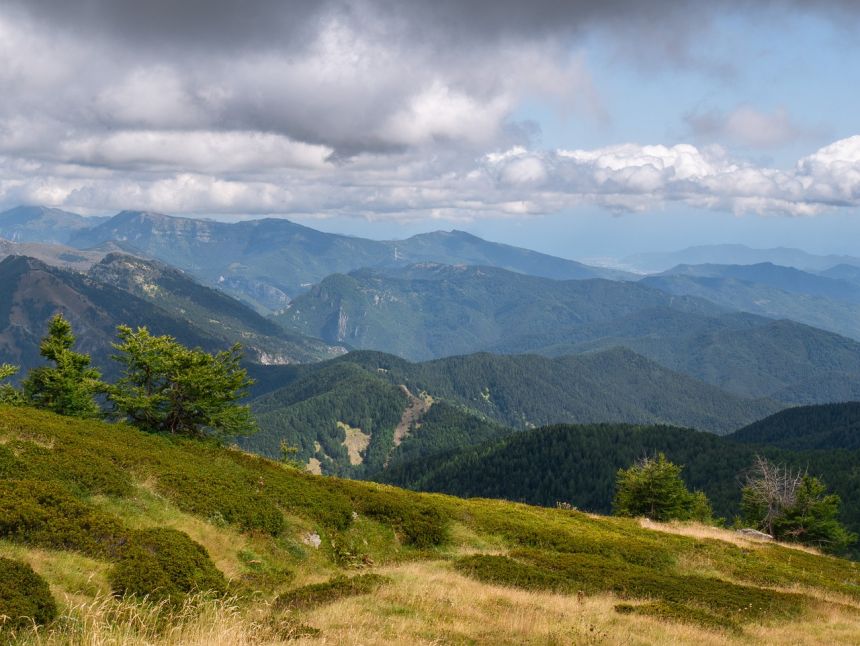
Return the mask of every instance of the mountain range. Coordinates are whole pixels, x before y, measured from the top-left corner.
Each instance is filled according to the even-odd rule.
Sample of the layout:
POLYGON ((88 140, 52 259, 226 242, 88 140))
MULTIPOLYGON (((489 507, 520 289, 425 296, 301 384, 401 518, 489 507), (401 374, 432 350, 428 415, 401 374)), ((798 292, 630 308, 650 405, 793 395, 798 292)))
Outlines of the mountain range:
POLYGON ((782 247, 766 249, 751 248, 740 244, 716 244, 690 247, 682 250, 669 252, 648 252, 628 256, 616 264, 622 269, 639 273, 660 273, 678 265, 722 264, 747 265, 766 263, 813 271, 823 271, 837 265, 844 264, 856 267, 860 266, 860 257, 841 255, 815 255, 799 249, 782 247))
POLYGON ((118 325, 147 326, 154 334, 168 334, 189 345, 217 351, 240 341, 244 345, 249 359, 269 363, 318 360, 342 353, 344 349, 288 333, 241 303, 216 290, 201 286, 177 270, 135 258, 112 254, 93 266, 87 274, 50 266, 36 259, 22 256, 10 256, 0 262, 0 360, 20 365, 24 371, 41 363, 38 353, 39 341, 45 332, 49 318, 60 311, 72 322, 81 349, 92 354, 96 363, 106 367, 118 325))
POLYGON ((455 263, 498 265, 513 271, 557 278, 625 277, 617 270, 590 267, 577 262, 487 241, 460 231, 427 233, 399 241, 378 241, 321 232, 283 219, 262 219, 233 223, 175 217, 154 213, 125 211, 92 228, 80 231, 72 237, 71 244, 79 248, 96 248, 107 243, 119 244, 126 251, 158 259, 188 272, 206 284, 217 286, 265 311, 277 310, 330 274, 347 272, 364 267, 399 266, 410 263, 429 261, 455 263))
POLYGON ((483 351, 511 354, 534 353, 555 357, 623 346, 671 370, 680 372, 744 397, 770 398, 789 403, 820 403, 860 397, 860 342, 789 320, 776 320, 730 310, 698 297, 672 295, 644 284, 601 280, 559 281, 517 274, 494 268, 426 264, 380 270, 362 270, 346 275, 332 275, 297 299, 276 319, 287 328, 306 335, 359 348, 383 350, 417 360, 483 351))
POLYGON ((508 356, 477 354, 413 364, 393 355, 374 352, 354 352, 326 362, 311 365, 256 367, 253 373, 278 372, 278 379, 261 378, 252 407, 261 429, 257 434, 236 440, 243 448, 277 458, 283 441, 299 450, 295 457, 318 471, 363 478, 390 465, 469 446, 519 430, 560 422, 579 423, 617 421, 691 426, 723 434, 784 407, 775 401, 745 399, 668 370, 627 350, 619 348, 602 352, 554 359, 531 355, 508 356))

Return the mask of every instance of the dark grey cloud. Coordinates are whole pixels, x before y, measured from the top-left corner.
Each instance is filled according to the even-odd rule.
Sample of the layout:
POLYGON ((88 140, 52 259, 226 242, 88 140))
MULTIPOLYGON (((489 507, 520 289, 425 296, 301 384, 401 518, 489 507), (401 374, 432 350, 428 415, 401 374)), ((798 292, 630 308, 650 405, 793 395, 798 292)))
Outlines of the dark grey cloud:
MULTIPOLYGON (((708 3, 695 0, 668 0, 649 2, 632 0, 436 0, 430 2, 423 0, 145 0, 7 0, 6 4, 60 28, 113 37, 123 41, 207 47, 290 48, 306 42, 325 18, 333 16, 366 28, 369 22, 386 23, 411 39, 431 38, 436 42, 459 41, 462 46, 503 38, 537 38, 569 34, 600 26, 623 30, 627 38, 640 31, 644 33, 674 29, 681 24, 691 25, 705 21, 715 11, 737 10, 762 14, 786 8, 830 15, 842 20, 860 14, 860 4, 851 0, 819 0, 813 4, 802 0, 716 0, 708 3)), ((676 31, 679 41, 684 35, 676 31)))

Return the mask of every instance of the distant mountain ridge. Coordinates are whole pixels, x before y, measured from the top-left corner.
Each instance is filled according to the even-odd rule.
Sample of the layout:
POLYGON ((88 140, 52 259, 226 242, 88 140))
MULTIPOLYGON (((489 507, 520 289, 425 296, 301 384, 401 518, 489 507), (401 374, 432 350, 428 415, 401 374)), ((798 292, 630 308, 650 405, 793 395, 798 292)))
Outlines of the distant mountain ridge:
POLYGON ((77 233, 97 225, 107 218, 97 217, 86 217, 58 209, 38 206, 19 206, 0 213, 0 237, 13 242, 24 242, 50 244, 67 244, 72 237, 77 233))
POLYGON ((529 352, 553 357, 623 346, 661 365, 742 396, 775 399, 789 403, 813 403, 860 398, 860 342, 792 321, 776 320, 729 310, 703 299, 670 294, 643 284, 600 280, 556 281, 484 267, 455 267, 425 264, 401 268, 356 271, 348 275, 332 275, 294 302, 276 319, 290 329, 334 343, 345 343, 357 348, 382 350, 417 360, 486 351, 514 354, 529 352))
POLYGON ((860 402, 854 401, 812 406, 790 408, 758 421, 727 436, 729 440, 744 444, 759 444, 793 450, 830 450, 835 449, 860 450, 860 402))
POLYGON ((39 353, 39 341, 46 331, 48 321, 56 312, 62 312, 72 323, 81 350, 92 354, 96 364, 107 367, 117 325, 146 326, 155 334, 169 334, 185 344, 202 347, 210 351, 221 350, 236 342, 243 342, 248 360, 276 362, 317 360, 337 355, 341 350, 315 340, 287 334, 240 303, 217 291, 198 285, 176 270, 151 265, 140 259, 110 255, 86 274, 50 266, 38 260, 22 256, 10 256, 0 262, 0 360, 20 365, 26 370, 42 363, 39 353))
POLYGON ((806 270, 823 271, 840 264, 860 267, 860 257, 841 255, 815 255, 799 249, 782 247, 767 249, 758 249, 739 244, 698 245, 677 251, 641 253, 628 256, 620 261, 619 266, 626 270, 644 273, 658 273, 679 265, 721 264, 726 265, 751 265, 761 263, 769 263, 806 270))
POLYGON ((71 243, 80 248, 92 248, 111 242, 119 244, 127 251, 155 258, 186 271, 208 284, 214 285, 265 310, 278 310, 313 284, 334 273, 345 273, 364 267, 400 266, 409 263, 430 261, 450 263, 499 265, 513 271, 566 279, 603 277, 620 278, 626 275, 616 270, 589 267, 580 263, 510 246, 486 241, 461 231, 427 233, 398 241, 378 241, 321 232, 283 219, 261 219, 232 223, 169 216, 156 213, 124 211, 95 227, 78 233, 71 243))
POLYGON ((699 265, 680 265, 666 272, 641 279, 640 283, 673 294, 703 298, 724 307, 780 319, 785 318, 860 340, 860 283, 854 283, 842 278, 836 279, 791 268, 776 266, 769 263, 749 266, 699 265))

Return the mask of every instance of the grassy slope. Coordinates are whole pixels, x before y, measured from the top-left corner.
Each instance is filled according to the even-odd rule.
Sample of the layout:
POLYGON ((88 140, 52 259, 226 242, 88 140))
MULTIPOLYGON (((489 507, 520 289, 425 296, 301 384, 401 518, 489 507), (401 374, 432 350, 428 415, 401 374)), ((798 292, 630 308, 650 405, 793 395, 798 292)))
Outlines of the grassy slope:
MULTIPOLYGON (((703 490, 711 501, 717 515, 729 519, 739 514, 740 492, 739 478, 752 466, 756 453, 779 463, 786 463, 819 477, 843 499, 841 519, 853 531, 860 532, 860 507, 857 502, 860 491, 860 474, 857 469, 860 453, 856 450, 786 450, 778 445, 748 444, 694 430, 661 426, 635 426, 619 424, 584 426, 559 425, 516 433, 478 445, 394 465, 389 470, 369 476, 375 480, 418 490, 446 493, 461 496, 484 496, 552 506, 557 501, 565 501, 583 509, 603 513, 610 513, 616 473, 643 456, 662 451, 675 463, 684 465, 683 477, 691 488, 703 490)), ((855 547, 852 554, 856 556, 860 551, 855 547)))
MULTIPOLYGON (((25 559, 48 580, 64 615, 38 637, 22 635, 22 643, 234 644, 279 643, 290 636, 307 643, 381 644, 402 643, 726 643, 743 642, 852 643, 860 632, 860 566, 780 546, 748 543, 730 535, 686 536, 643 529, 637 522, 502 502, 417 494, 379 485, 312 476, 233 450, 143 434, 121 425, 74 421, 26 409, 1 409, 0 414, 0 487, 21 479, 52 481, 85 506, 91 518, 109 519, 125 528, 168 526, 184 531, 203 545, 231 582, 232 597, 225 601, 194 600, 182 610, 174 611, 110 599, 106 576, 112 565, 106 557, 33 544, 35 537, 25 531, 0 538, 0 555, 25 559), (364 586, 365 579, 306 588, 338 574, 360 572, 387 576, 364 586), (318 550, 302 541, 309 532, 318 532, 322 540, 318 550)), ((15 520, 0 513, 0 527, 8 528, 15 520)))

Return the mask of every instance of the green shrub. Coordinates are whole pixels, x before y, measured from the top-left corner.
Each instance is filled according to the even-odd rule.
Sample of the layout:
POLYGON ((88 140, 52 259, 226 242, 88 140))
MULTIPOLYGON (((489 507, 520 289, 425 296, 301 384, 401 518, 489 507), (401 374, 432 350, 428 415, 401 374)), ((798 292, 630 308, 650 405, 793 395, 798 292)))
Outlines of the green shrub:
POLYGON ((57 615, 57 606, 47 584, 27 563, 0 557, 0 637, 3 632, 15 630, 34 625, 44 625, 54 620, 57 615))
POLYGON ((384 584, 389 582, 389 578, 374 574, 363 574, 352 577, 338 576, 326 582, 304 586, 279 595, 274 603, 277 608, 297 610, 305 610, 333 602, 342 598, 371 593, 384 584))
POLYGON ((114 595, 121 596, 149 597, 154 600, 165 600, 172 604, 180 604, 188 594, 196 592, 224 594, 227 585, 224 576, 214 565, 205 549, 181 531, 165 528, 153 528, 133 532, 109 578, 114 595))
POLYGON ((99 511, 77 498, 59 483, 28 480, 1 480, 0 485, 0 537, 34 546, 77 551, 95 557, 114 557, 126 542, 127 533, 118 520, 99 511))
MULTIPOLYGON (((357 511, 392 527, 405 544, 419 549, 428 548, 444 544, 448 537, 448 520, 440 507, 425 497, 393 488, 377 486, 352 487, 353 503, 357 511)), ((339 483, 343 488, 349 487, 348 483, 339 483)))

